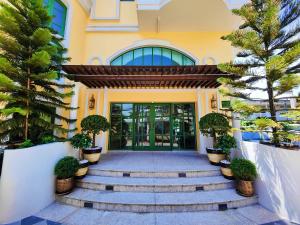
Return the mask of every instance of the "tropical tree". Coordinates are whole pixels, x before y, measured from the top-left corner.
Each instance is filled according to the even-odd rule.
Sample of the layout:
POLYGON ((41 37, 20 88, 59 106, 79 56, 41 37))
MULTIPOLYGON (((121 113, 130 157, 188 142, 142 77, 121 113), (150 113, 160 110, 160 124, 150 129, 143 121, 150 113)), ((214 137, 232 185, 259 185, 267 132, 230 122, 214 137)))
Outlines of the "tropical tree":
MULTIPOLYGON (((276 101, 287 97, 282 95, 291 91, 300 84, 300 78, 298 73, 300 72, 300 62, 298 61, 300 54, 300 42, 299 38, 300 28, 300 23, 296 23, 300 16, 300 0, 252 0, 247 4, 238 9, 231 11, 242 18, 243 22, 239 29, 226 36, 221 38, 231 42, 232 46, 240 50, 235 61, 219 65, 220 70, 239 75, 238 79, 221 78, 219 81, 226 86, 221 91, 223 94, 240 99, 245 99, 251 102, 266 102, 273 121, 277 122, 276 115, 277 110, 275 106, 276 101), (266 93, 267 98, 259 98, 264 94, 250 95, 255 91, 266 93)), ((273 127, 273 138, 275 143, 279 142, 277 133, 278 127, 273 127)))
POLYGON ((15 138, 19 140, 35 139, 38 134, 49 132, 52 136, 54 128, 65 133, 67 130, 54 123, 55 119, 59 119, 68 122, 74 122, 67 118, 56 113, 56 108, 65 109, 71 109, 68 104, 64 102, 64 98, 73 95, 72 91, 62 91, 66 89, 70 90, 71 85, 62 84, 58 79, 63 77, 60 72, 62 64, 68 60, 64 55, 66 50, 62 45, 62 38, 59 38, 55 31, 50 28, 50 24, 52 19, 48 14, 47 10, 43 5, 43 0, 8 0, 0 2, 0 101, 5 103, 5 107, 0 112, 0 116, 5 117, 0 123, 0 138, 6 137, 8 134, 11 139, 15 138))

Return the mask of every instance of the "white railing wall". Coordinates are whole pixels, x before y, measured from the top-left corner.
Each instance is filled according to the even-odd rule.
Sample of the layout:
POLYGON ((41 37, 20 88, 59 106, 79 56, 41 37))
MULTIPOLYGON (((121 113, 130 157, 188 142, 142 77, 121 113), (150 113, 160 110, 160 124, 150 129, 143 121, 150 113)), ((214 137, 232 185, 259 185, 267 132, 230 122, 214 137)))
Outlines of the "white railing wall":
POLYGON ((281 217, 289 220, 295 223, 300 223, 300 151, 296 151, 283 149, 251 142, 241 142, 241 149, 239 152, 240 156, 248 159, 255 163, 258 169, 259 177, 256 182, 256 189, 259 199, 259 203, 263 206, 274 212, 281 217))
POLYGON ((13 222, 25 217, 33 215, 50 204, 55 200, 55 184, 54 167, 58 160, 67 155, 71 155, 75 154, 70 144, 66 142, 60 142, 58 143, 54 143, 36 146, 30 148, 13 150, 5 150, 2 170, 2 174, 0 178, 0 224, 13 222))

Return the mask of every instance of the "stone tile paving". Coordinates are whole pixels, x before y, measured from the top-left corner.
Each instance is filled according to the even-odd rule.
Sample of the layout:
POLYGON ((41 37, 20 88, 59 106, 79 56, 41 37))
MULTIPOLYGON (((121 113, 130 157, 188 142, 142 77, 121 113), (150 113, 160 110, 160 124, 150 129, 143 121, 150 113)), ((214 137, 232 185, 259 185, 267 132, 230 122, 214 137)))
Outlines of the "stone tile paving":
POLYGON ((78 208, 57 203, 55 203, 35 215, 36 216, 29 217, 19 222, 11 224, 9 225, 292 225, 292 224, 281 220, 275 215, 262 207, 257 205, 243 208, 237 210, 217 211, 186 213, 149 213, 145 214, 141 213, 111 212, 100 211, 92 209, 82 208, 78 208))
POLYGON ((211 170, 216 170, 216 167, 209 164, 206 157, 200 158, 198 153, 194 151, 180 152, 176 152, 176 154, 173 152, 130 152, 130 154, 126 154, 126 152, 115 152, 111 151, 109 154, 103 155, 101 159, 101 163, 90 167, 104 170, 127 171, 178 171, 211 170))

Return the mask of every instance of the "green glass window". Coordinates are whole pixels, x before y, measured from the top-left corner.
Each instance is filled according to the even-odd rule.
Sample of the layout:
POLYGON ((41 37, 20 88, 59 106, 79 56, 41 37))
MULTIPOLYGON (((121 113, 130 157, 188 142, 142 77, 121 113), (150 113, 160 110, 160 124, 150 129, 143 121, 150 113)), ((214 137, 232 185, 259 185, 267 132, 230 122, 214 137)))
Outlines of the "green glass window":
POLYGON ((221 104, 223 109, 227 109, 231 107, 231 102, 229 101, 222 101, 221 104))
POLYGON ((66 22, 67 8, 60 0, 44 0, 44 3, 45 5, 48 9, 49 14, 53 17, 51 25, 51 28, 55 30, 59 35, 64 36, 66 22))
POLYGON ((172 49, 160 47, 146 47, 142 48, 138 48, 124 53, 118 56, 111 61, 111 65, 116 66, 190 66, 195 65, 195 61, 188 56, 178 51, 172 49))

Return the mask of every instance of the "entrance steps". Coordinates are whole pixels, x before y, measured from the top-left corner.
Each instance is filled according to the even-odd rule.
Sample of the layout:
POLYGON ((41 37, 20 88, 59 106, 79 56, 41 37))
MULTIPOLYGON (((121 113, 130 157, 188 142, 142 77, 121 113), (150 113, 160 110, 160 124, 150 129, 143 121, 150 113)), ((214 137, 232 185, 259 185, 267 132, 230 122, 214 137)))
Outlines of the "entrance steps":
POLYGON ((234 182, 226 179, 221 176, 219 167, 210 166, 206 158, 201 158, 194 153, 178 154, 172 152, 164 155, 149 153, 143 153, 139 156, 132 153, 114 154, 103 158, 98 165, 91 166, 88 175, 84 179, 77 181, 77 188, 70 194, 63 196, 57 196, 57 201, 66 204, 78 207, 91 208, 99 210, 108 211, 143 213, 187 212, 210 211, 232 209, 257 204, 258 200, 256 196, 248 198, 243 197, 237 194, 234 188, 234 182), (181 160, 177 164, 177 160, 181 160), (132 159, 130 155, 133 154, 132 159))

